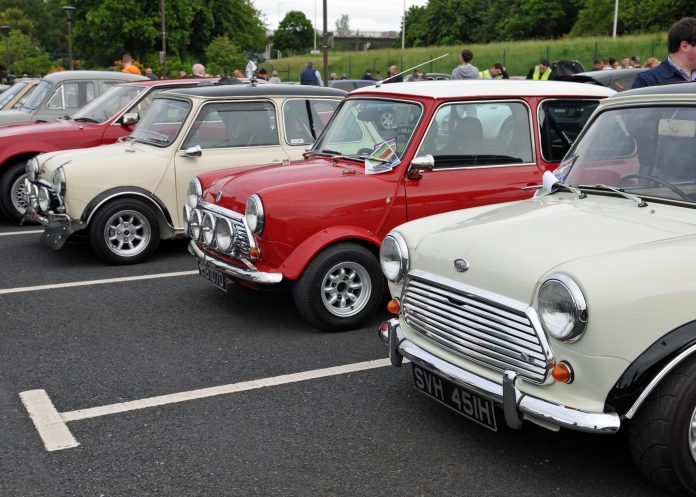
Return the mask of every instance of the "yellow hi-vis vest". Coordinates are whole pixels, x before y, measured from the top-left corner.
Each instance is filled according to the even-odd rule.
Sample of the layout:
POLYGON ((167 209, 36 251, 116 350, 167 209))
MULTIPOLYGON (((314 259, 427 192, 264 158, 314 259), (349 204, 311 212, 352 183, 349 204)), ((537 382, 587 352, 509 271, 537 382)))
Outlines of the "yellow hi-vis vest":
POLYGON ((548 80, 551 74, 551 70, 549 66, 543 74, 541 74, 539 65, 535 66, 535 67, 532 79, 535 80, 548 80))
POLYGON ((489 69, 482 71, 479 72, 479 78, 482 79, 493 79, 491 75, 489 69))

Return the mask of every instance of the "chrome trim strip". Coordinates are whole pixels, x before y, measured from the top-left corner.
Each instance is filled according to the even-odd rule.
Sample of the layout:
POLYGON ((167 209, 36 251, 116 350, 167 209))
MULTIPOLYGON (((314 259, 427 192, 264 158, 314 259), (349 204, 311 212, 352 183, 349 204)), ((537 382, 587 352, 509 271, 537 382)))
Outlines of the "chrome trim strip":
POLYGON ((621 420, 617 413, 608 412, 591 412, 579 410, 544 400, 521 392, 516 384, 519 378, 510 372, 505 372, 501 377, 501 383, 495 382, 449 363, 428 352, 406 338, 397 319, 391 319, 381 326, 378 333, 382 341, 395 344, 395 352, 421 367, 446 378, 450 381, 502 405, 506 415, 506 423, 513 429, 521 427, 514 421, 516 413, 531 419, 537 419, 553 425, 578 431, 602 434, 616 433, 620 427, 621 420), (508 383, 503 386, 505 377, 508 383))
POLYGON ((640 407, 655 388, 661 382, 663 378, 685 359, 696 352, 696 344, 683 351, 673 359, 658 373, 644 390, 625 415, 625 418, 632 419, 635 415, 640 407))
MULTIPOLYGON (((88 217, 84 221, 85 224, 89 224, 89 223, 96 212, 103 204, 115 198, 120 197, 127 195, 135 195, 147 199, 150 204, 154 205, 161 214, 166 223, 172 230, 176 231, 177 229, 169 222, 165 213, 159 204, 151 199, 149 196, 139 192, 133 191, 120 191, 109 196, 105 198, 93 207, 88 217)), ((84 218, 84 212, 82 217, 84 218)))
POLYGON ((198 248, 195 241, 191 240, 188 246, 189 253, 195 257, 199 262, 203 262, 209 264, 222 271, 234 279, 252 282, 267 285, 280 283, 283 278, 282 273, 277 273, 261 272, 254 270, 247 270, 231 265, 219 260, 211 258, 198 248))

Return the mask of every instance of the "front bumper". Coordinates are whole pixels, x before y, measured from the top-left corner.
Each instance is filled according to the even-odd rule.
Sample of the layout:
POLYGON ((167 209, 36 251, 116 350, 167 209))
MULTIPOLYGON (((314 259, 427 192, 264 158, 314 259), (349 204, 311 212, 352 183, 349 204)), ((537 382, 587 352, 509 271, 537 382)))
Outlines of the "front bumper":
POLYGON ((241 268, 227 263, 221 260, 210 257, 199 248, 194 240, 191 240, 188 247, 189 252, 198 260, 199 264, 207 264, 212 266, 216 269, 223 271, 226 275, 235 280, 250 282, 263 285, 271 285, 280 283, 283 277, 282 273, 268 272, 262 272, 250 269, 241 268))
POLYGON ((517 387, 517 374, 511 371, 506 371, 501 378, 501 384, 472 373, 445 361, 425 350, 405 337, 397 319, 393 318, 383 323, 378 330, 379 337, 388 345, 390 359, 393 366, 400 367, 404 357, 423 368, 445 378, 454 383, 485 397, 502 406, 507 426, 514 429, 521 428, 523 419, 537 420, 542 424, 551 425, 590 433, 616 433, 620 427, 621 421, 618 414, 614 413, 581 411, 522 393, 517 387))
POLYGON ((29 182, 29 180, 25 180, 25 199, 27 206, 24 216, 25 219, 31 221, 41 224, 45 229, 44 233, 41 238, 42 243, 55 250, 59 250, 73 233, 88 227, 83 220, 73 219, 66 214, 57 211, 60 207, 64 212, 64 206, 63 199, 53 191, 51 185, 46 182, 29 182), (36 191, 42 187, 48 191, 51 198, 51 206, 47 212, 42 212, 38 205, 38 201, 36 197, 36 191))

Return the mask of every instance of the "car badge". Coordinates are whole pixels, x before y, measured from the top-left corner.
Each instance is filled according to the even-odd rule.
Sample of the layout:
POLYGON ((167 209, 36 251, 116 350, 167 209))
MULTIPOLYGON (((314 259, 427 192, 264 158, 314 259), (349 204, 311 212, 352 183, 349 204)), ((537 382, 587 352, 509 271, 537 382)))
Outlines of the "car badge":
POLYGON ((470 267, 470 266, 469 262, 465 259, 461 258, 454 260, 453 266, 454 264, 454 269, 458 272, 463 272, 467 271, 470 267))
POLYGON ((215 201, 217 203, 219 203, 220 199, 221 200, 223 193, 224 192, 220 191, 216 194, 215 201))

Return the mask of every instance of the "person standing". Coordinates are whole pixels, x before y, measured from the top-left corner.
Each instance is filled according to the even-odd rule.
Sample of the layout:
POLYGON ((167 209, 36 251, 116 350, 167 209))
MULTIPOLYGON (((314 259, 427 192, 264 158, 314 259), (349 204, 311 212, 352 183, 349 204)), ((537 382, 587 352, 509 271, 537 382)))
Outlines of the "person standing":
POLYGON ((373 81, 374 79, 374 78, 371 72, 371 69, 367 68, 369 69, 366 69, 365 73, 362 77, 361 79, 364 80, 373 81))
POLYGON ((463 49, 460 54, 460 65, 455 68, 452 72, 452 79, 479 79, 479 69, 476 67, 469 63, 473 59, 474 55, 472 51, 468 49, 463 49))
POLYGON ((300 73, 300 84, 305 85, 322 86, 320 80, 317 76, 317 71, 314 69, 313 62, 309 61, 308 60, 305 70, 300 73))
POLYGON ((145 76, 147 77, 151 80, 157 80, 159 79, 157 75, 153 72, 152 68, 149 67, 145 69, 145 76))
POLYGON ((191 77, 194 78, 202 78, 206 77, 206 70, 204 65, 199 63, 195 63, 197 64, 193 64, 191 77))
POLYGON ((403 79, 401 75, 397 75, 398 73, 398 67, 395 65, 391 65, 388 69, 387 76, 385 79, 384 83, 392 83, 403 82, 403 79))
POLYGON ((496 63, 488 69, 484 70, 479 73, 479 79, 502 79, 503 77, 504 68, 501 63, 496 63))
POLYGON ((272 70, 272 75, 270 79, 269 78, 269 83, 275 84, 279 84, 281 83, 281 79, 279 78, 277 70, 272 70))
POLYGON ((530 69, 527 75, 526 79, 537 80, 544 81, 549 79, 552 73, 548 59, 541 59, 539 64, 530 69))
POLYGON ((665 60, 657 66, 642 72, 635 79, 631 88, 639 88, 643 87, 669 84, 696 80, 696 17, 685 17, 674 23, 668 31, 668 50, 669 54, 665 60))
POLYGON ((132 56, 129 54, 124 54, 122 58, 123 67, 122 72, 130 73, 132 74, 141 75, 141 71, 138 67, 134 65, 132 56))

